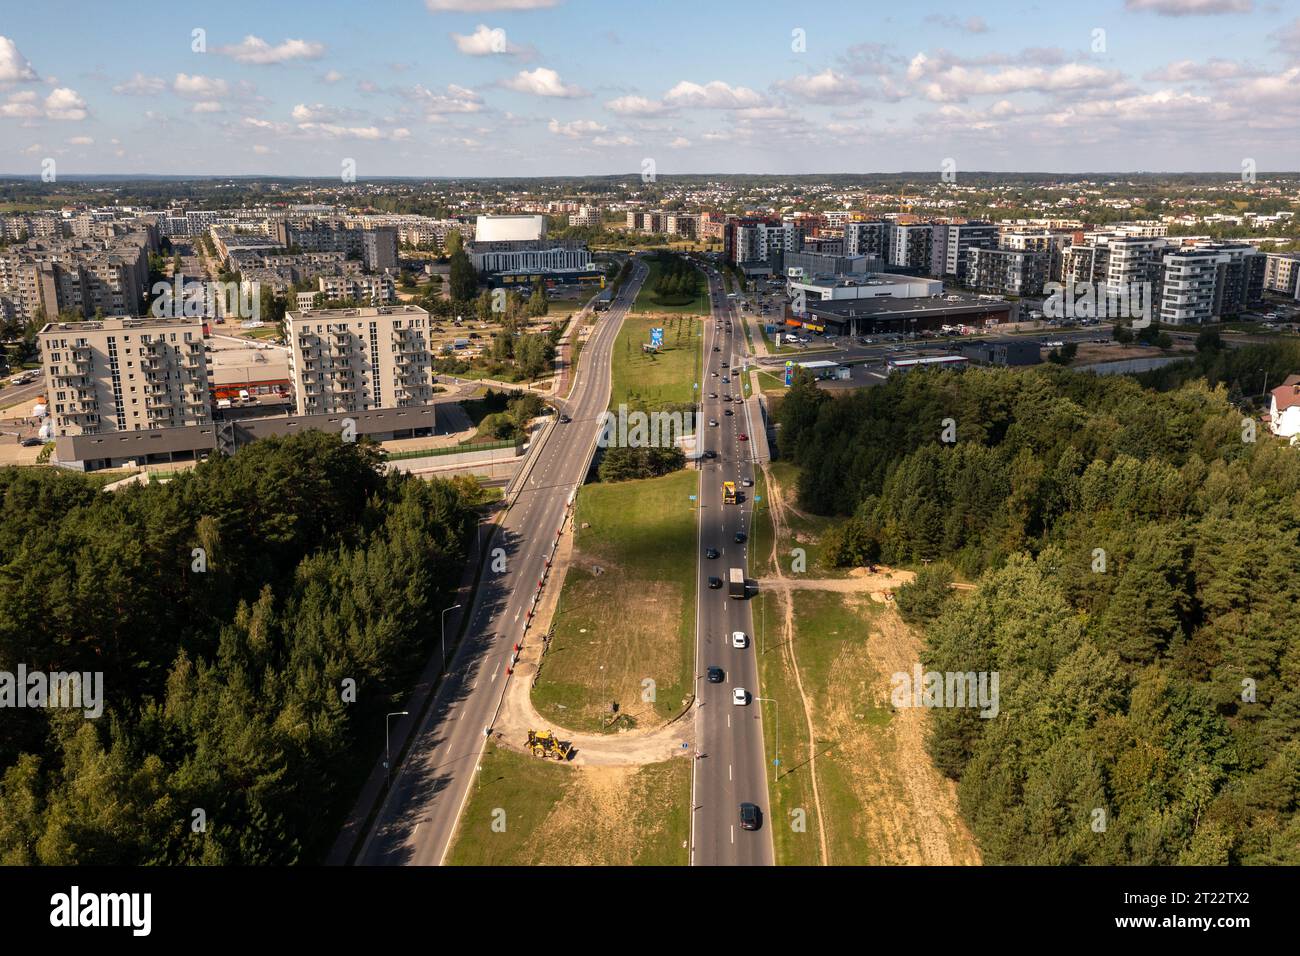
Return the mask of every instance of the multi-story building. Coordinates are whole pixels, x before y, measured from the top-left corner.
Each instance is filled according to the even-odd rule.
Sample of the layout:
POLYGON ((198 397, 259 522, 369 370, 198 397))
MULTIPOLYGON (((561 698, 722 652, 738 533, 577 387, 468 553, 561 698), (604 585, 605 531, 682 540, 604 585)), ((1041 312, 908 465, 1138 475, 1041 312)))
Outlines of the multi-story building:
POLYGON ((295 386, 297 414, 304 415, 353 412, 428 404, 432 397, 433 375, 429 337, 431 322, 428 312, 414 305, 292 312, 286 314, 292 357, 290 367, 295 386))
POLYGON ((142 431, 208 423, 211 418, 202 325, 199 319, 105 318, 92 322, 49 322, 37 334, 48 384, 49 411, 55 437, 142 431))
POLYGON ((697 234, 699 217, 693 214, 673 212, 667 214, 664 218, 664 233, 693 239, 697 234))
POLYGON ((888 261, 892 267, 920 270, 927 270, 931 267, 932 255, 931 249, 933 226, 928 223, 909 223, 907 224, 894 224, 890 232, 890 243, 888 261))
POLYGON ((577 211, 571 212, 568 216, 568 224, 574 227, 597 228, 601 226, 602 221, 601 210, 598 206, 583 205, 577 211))
POLYGON ((1160 300, 1160 322, 1170 324, 1199 324, 1239 313, 1262 299, 1265 267, 1264 258, 1253 245, 1245 243, 1198 242, 1191 247, 1172 251, 1164 256, 1160 300))
POLYGON ((1109 261, 1109 248, 1104 244, 1092 244, 1074 244, 1064 247, 1061 251, 1059 271, 1053 278, 1068 287, 1084 283, 1104 283, 1109 261))
POLYGON ((724 258, 737 265, 763 263, 773 267, 777 267, 779 257, 786 252, 798 251, 796 247, 796 232, 793 224, 770 218, 745 217, 728 220, 724 233, 724 258))
POLYGON ((1300 290, 1300 253, 1267 253, 1266 258, 1264 285, 1265 290, 1295 297, 1300 290))
POLYGON ((305 251, 340 251, 360 259, 370 272, 397 271, 397 228, 387 227, 368 229, 347 227, 337 220, 322 220, 298 221, 282 220, 275 223, 275 243, 284 248, 305 251))
POLYGON ((1003 295, 1026 296, 1036 296, 1041 294, 1049 273, 1049 253, 1045 252, 1008 249, 977 248, 971 248, 965 283, 977 291, 1003 295))
POLYGON ((15 315, 25 321, 35 320, 38 316, 55 317, 62 313, 73 312, 85 317, 99 315, 136 316, 143 305, 148 281, 148 253, 152 247, 150 234, 145 230, 105 239, 32 239, 0 251, 0 298, 6 299, 15 315))
POLYGON ((581 281, 594 275, 589 249, 583 241, 574 239, 562 240, 547 238, 545 216, 480 216, 476 223, 476 240, 465 245, 476 270, 495 284, 514 284, 537 277, 553 281, 581 281))
POLYGON ((1149 288, 1155 290, 1160 279, 1161 261, 1169 243, 1162 238, 1127 235, 1105 237, 1108 253, 1105 277, 1105 293, 1122 295, 1134 284, 1149 283, 1149 288))
POLYGON ((930 273, 938 277, 953 277, 960 283, 965 284, 970 252, 974 249, 992 249, 998 246, 998 227, 991 222, 970 220, 934 224, 932 231, 930 273))
POLYGON ((844 254, 848 256, 865 256, 883 259, 888 259, 890 244, 890 235, 894 224, 884 220, 871 221, 847 221, 843 223, 844 254))

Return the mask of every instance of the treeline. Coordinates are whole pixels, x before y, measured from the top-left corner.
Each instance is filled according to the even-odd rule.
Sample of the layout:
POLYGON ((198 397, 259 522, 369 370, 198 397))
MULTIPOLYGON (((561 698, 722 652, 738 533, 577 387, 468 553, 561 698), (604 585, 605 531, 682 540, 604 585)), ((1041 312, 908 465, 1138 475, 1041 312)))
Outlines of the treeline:
POLYGON ((426 658, 439 616, 459 584, 475 522, 472 482, 427 481, 380 473, 378 450, 310 431, 292 438, 262 440, 230 458, 216 457, 164 485, 139 485, 112 493, 98 492, 80 476, 23 469, 0 470, 0 669, 103 672, 106 712, 97 720, 84 719, 80 710, 7 709, 0 725, 0 862, 7 864, 281 864, 316 861, 327 848, 383 742, 383 716, 401 698, 426 658))
POLYGON ((799 501, 813 511, 847 516, 826 545, 840 562, 947 563, 979 582, 974 594, 944 593, 945 568, 934 566, 899 598, 900 609, 926 625, 925 667, 944 672, 998 672, 1001 713, 986 720, 975 709, 939 708, 932 713, 929 747, 938 768, 956 780, 962 808, 988 863, 1300 864, 1300 640, 1293 613, 1300 599, 1300 452, 1259 431, 1229 402, 1230 382, 1240 387, 1262 358, 1269 369, 1288 361, 1284 348, 1273 355, 1203 354, 1190 366, 1162 371, 1160 392, 1125 377, 1102 377, 1057 369, 913 373, 841 399, 829 399, 801 377, 780 409, 780 448, 800 465, 799 501), (1214 388, 1193 373, 1198 366, 1218 383, 1214 388))

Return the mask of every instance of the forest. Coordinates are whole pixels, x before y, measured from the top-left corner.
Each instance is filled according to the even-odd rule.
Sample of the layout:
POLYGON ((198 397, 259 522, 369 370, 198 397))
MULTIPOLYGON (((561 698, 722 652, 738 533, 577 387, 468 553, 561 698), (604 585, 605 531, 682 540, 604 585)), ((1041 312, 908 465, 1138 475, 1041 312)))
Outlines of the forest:
POLYGON ((403 697, 436 640, 439 610, 454 598, 476 523, 476 483, 383 475, 378 448, 310 431, 291 438, 262 440, 229 457, 217 456, 170 481, 105 492, 80 475, 35 469, 0 469, 0 669, 103 672, 107 705, 102 718, 85 720, 78 709, 12 709, 0 724, 0 864, 287 864, 319 861, 333 840, 343 815, 383 748, 384 713, 403 697))
POLYGON ((778 409, 780 453, 800 465, 798 500, 809 511, 843 517, 826 538, 827 553, 841 565, 878 561, 919 568, 921 576, 898 594, 899 609, 925 636, 924 666, 943 672, 998 672, 1001 689, 1000 716, 982 720, 973 709, 937 708, 930 714, 929 750, 938 768, 957 782, 960 806, 988 864, 1300 864, 1300 636, 1293 623, 1300 587, 1300 452, 1270 435, 1244 399, 1300 365, 1294 345, 1222 351, 1212 349, 1142 380, 1061 369, 930 371, 892 377, 881 386, 834 399, 801 375, 778 409), (975 583, 972 591, 949 590, 953 576, 975 583))

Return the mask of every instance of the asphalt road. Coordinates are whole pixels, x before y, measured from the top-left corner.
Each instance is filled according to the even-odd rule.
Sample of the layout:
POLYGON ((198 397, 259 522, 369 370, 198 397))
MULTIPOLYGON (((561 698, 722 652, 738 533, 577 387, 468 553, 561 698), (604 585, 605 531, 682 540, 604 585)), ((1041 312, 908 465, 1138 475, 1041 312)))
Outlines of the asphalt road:
POLYGON ((739 317, 724 295, 720 280, 710 279, 714 319, 706 324, 704 370, 701 383, 702 447, 717 452, 716 459, 702 461, 699 494, 699 570, 697 623, 696 687, 699 704, 695 714, 697 747, 692 783, 692 865, 771 865, 775 862, 770 827, 778 823, 769 817, 761 707, 770 705, 759 700, 757 659, 749 600, 730 599, 726 584, 730 567, 748 568, 748 542, 736 543, 736 532, 751 533, 752 488, 744 488, 741 480, 755 477, 749 442, 737 438, 763 425, 749 421, 740 382, 721 383, 744 357, 747 346, 739 317), (742 801, 758 805, 763 817, 758 831, 741 830, 738 809, 742 801), (738 505, 722 505, 722 481, 733 480, 745 498, 738 505), (720 683, 709 683, 705 676, 711 666, 722 667, 726 678, 720 683), (734 687, 746 688, 749 703, 738 706, 731 701, 734 687), (731 646, 733 631, 745 632, 747 646, 742 649, 731 646), (724 587, 716 590, 707 587, 710 575, 723 579, 724 587), (710 546, 721 552, 717 560, 702 557, 710 546), (741 403, 723 403, 725 394, 743 399, 741 403))
POLYGON ((613 304, 600 318, 583 352, 569 401, 558 403, 573 420, 567 424, 555 423, 525 466, 524 485, 491 546, 506 548, 506 573, 494 574, 487 568, 470 610, 471 625, 401 767, 395 770, 392 786, 357 857, 359 865, 442 865, 457 827, 490 827, 491 819, 460 820, 490 728, 502 698, 514 644, 524 633, 526 616, 570 498, 588 470, 610 394, 610 361, 614 340, 648 270, 634 259, 634 271, 613 304))

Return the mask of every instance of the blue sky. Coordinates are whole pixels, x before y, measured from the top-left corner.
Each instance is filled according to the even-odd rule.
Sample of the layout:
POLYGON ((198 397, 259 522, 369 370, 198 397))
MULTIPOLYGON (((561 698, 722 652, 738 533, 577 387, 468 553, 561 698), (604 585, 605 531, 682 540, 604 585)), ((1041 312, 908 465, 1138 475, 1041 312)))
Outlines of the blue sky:
POLYGON ((39 173, 43 159, 54 158, 61 174, 112 173, 338 175, 344 159, 354 160, 358 175, 557 175, 638 172, 648 157, 660 173, 744 172, 780 173, 936 170, 950 157, 960 169, 1060 171, 1129 170, 1238 172, 1247 156, 1263 171, 1300 167, 1300 3, 1253 0, 1103 0, 1086 3, 703 2, 599 0, 387 0, 353 3, 283 1, 202 5, 7 0, 0 26, 0 173, 39 173))

